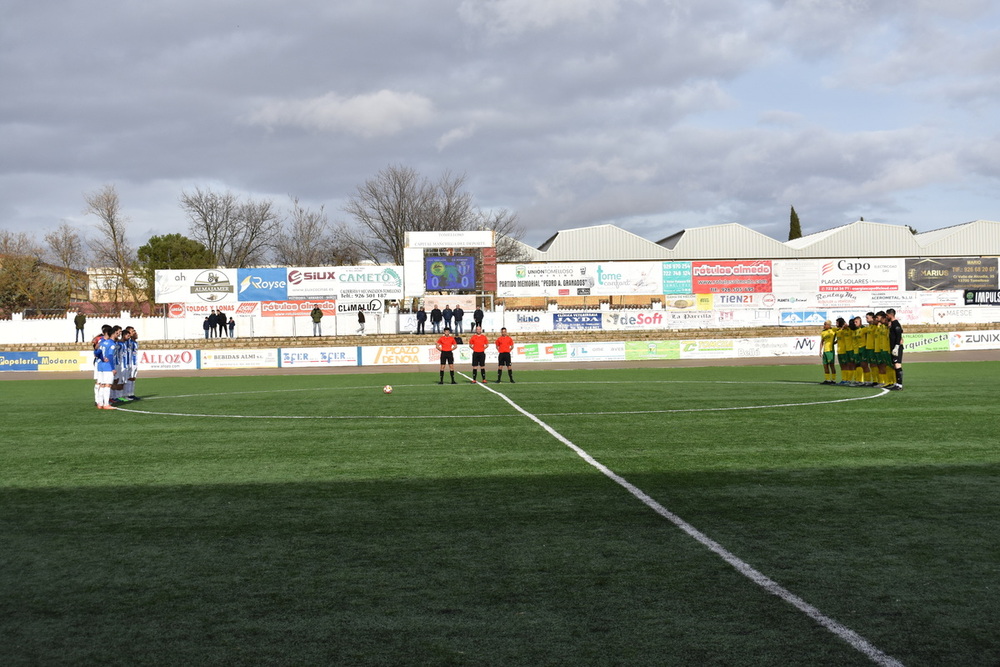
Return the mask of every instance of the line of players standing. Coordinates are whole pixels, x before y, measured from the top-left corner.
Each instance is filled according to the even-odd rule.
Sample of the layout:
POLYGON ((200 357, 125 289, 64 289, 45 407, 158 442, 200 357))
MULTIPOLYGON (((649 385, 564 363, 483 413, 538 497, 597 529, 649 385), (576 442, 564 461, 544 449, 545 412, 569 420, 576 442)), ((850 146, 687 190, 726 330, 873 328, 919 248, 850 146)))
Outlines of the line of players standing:
POLYGON ((865 315, 866 321, 862 323, 861 317, 855 317, 846 322, 843 317, 836 320, 836 328, 829 319, 824 324, 821 334, 821 358, 824 368, 824 381, 820 384, 859 387, 879 387, 894 391, 903 390, 902 356, 903 352, 903 330, 893 308, 876 313, 870 312, 865 315), (837 381, 835 361, 839 363, 841 380, 837 381))
MULTIPOLYGON (((446 366, 449 367, 451 384, 456 384, 454 368, 454 351, 461 342, 461 338, 453 336, 450 328, 446 327, 442 336, 436 341, 436 348, 440 354, 439 384, 444 384, 444 373, 446 366)), ((472 383, 477 383, 477 370, 481 375, 481 384, 487 384, 485 364, 486 352, 489 342, 487 336, 483 334, 481 325, 477 323, 474 333, 469 340, 469 345, 472 350, 472 383)), ((498 352, 497 382, 502 382, 502 370, 506 367, 510 383, 514 383, 511 360, 511 353, 514 343, 504 326, 495 342, 495 346, 498 352)))
POLYGON ((139 345, 137 331, 132 326, 124 327, 106 324, 102 326, 102 333, 92 340, 94 351, 94 401, 98 409, 114 409, 115 405, 139 400, 135 393, 135 383, 138 372, 138 355, 139 345))

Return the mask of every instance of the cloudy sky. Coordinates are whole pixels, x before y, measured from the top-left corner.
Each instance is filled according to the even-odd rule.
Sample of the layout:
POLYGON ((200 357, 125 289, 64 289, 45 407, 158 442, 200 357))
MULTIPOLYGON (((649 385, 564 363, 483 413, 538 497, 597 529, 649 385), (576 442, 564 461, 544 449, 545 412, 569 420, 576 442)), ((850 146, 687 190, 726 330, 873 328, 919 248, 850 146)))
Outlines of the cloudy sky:
POLYGON ((536 246, 557 230, 612 222, 655 242, 683 228, 737 222, 784 241, 793 205, 807 234, 864 219, 930 230, 978 219, 1000 220, 1000 4, 992 0, 316 0, 104 0, 6 0, 0 30, 0 230, 40 232, 67 222, 92 228, 94 219, 83 216, 83 194, 114 183, 136 244, 155 234, 188 232, 178 196, 198 187, 325 207, 333 221, 344 220, 343 202, 360 184, 388 165, 406 165, 433 179, 445 172, 463 173, 479 207, 512 209, 526 228, 525 241, 536 246))

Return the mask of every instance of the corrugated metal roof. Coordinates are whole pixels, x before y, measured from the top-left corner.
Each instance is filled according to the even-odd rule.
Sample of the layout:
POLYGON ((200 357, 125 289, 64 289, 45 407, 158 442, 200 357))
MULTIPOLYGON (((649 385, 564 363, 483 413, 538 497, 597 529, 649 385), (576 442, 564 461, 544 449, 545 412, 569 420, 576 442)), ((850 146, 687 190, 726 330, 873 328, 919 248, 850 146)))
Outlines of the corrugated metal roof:
POLYGON ((544 261, 597 261, 667 259, 670 251, 633 233, 613 225, 606 224, 589 227, 564 230, 558 232, 539 247, 539 251, 544 253, 544 261))
POLYGON ((860 257, 905 257, 920 256, 921 248, 914 235, 908 227, 863 221, 858 221, 851 224, 791 241, 785 244, 797 250, 793 257, 806 258, 860 257), (808 238, 811 242, 802 242, 808 238))
POLYGON ((660 241, 662 247, 666 242, 671 249, 670 259, 760 259, 794 257, 796 252, 780 242, 756 231, 736 223, 726 224, 689 229, 660 241))
POLYGON ((654 243, 613 225, 603 225, 565 230, 556 233, 538 248, 528 250, 529 261, 580 261, 817 258, 969 256, 1000 256, 1000 222, 981 220, 914 235, 908 226, 859 221, 784 242, 778 241, 737 223, 733 223, 682 230, 654 243))
POLYGON ((917 235, 917 240, 922 248, 922 256, 930 257, 945 256, 1000 256, 1000 222, 978 220, 964 224, 917 235))

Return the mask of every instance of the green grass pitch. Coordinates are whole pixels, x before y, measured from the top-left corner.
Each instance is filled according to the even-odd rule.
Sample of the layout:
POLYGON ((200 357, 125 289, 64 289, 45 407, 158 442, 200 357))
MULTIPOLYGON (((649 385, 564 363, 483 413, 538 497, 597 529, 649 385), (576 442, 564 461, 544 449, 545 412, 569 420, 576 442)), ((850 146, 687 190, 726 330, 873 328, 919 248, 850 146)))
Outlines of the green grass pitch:
POLYGON ((865 665, 871 660, 792 606, 764 590, 642 503, 497 394, 503 395, 749 564, 905 665, 995 665, 1000 663, 1000 457, 996 416, 1000 362, 909 364, 904 392, 820 386, 820 366, 733 367, 556 371, 519 367, 513 384, 470 385, 438 386, 436 373, 139 379, 140 401, 121 411, 96 411, 88 379, 3 382, 4 408, 0 458, 0 662, 6 665, 276 664, 461 665, 865 665))

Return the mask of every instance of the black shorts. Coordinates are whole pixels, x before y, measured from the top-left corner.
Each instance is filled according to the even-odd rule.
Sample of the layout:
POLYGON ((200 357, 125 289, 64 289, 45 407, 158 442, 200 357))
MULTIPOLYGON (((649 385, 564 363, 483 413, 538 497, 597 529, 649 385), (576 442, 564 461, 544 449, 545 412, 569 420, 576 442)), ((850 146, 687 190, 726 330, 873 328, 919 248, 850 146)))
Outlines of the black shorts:
POLYGON ((891 360, 893 364, 901 364, 902 360, 903 353, 903 349, 901 345, 896 348, 898 351, 897 353, 891 354, 891 360))
POLYGON ((511 365, 511 352, 503 352, 498 354, 498 365, 510 367, 511 365))
POLYGON ((472 367, 485 367, 486 352, 478 352, 472 351, 472 367))
POLYGON ((454 355, 453 351, 442 351, 440 354, 440 363, 442 366, 447 364, 454 365, 454 355))

